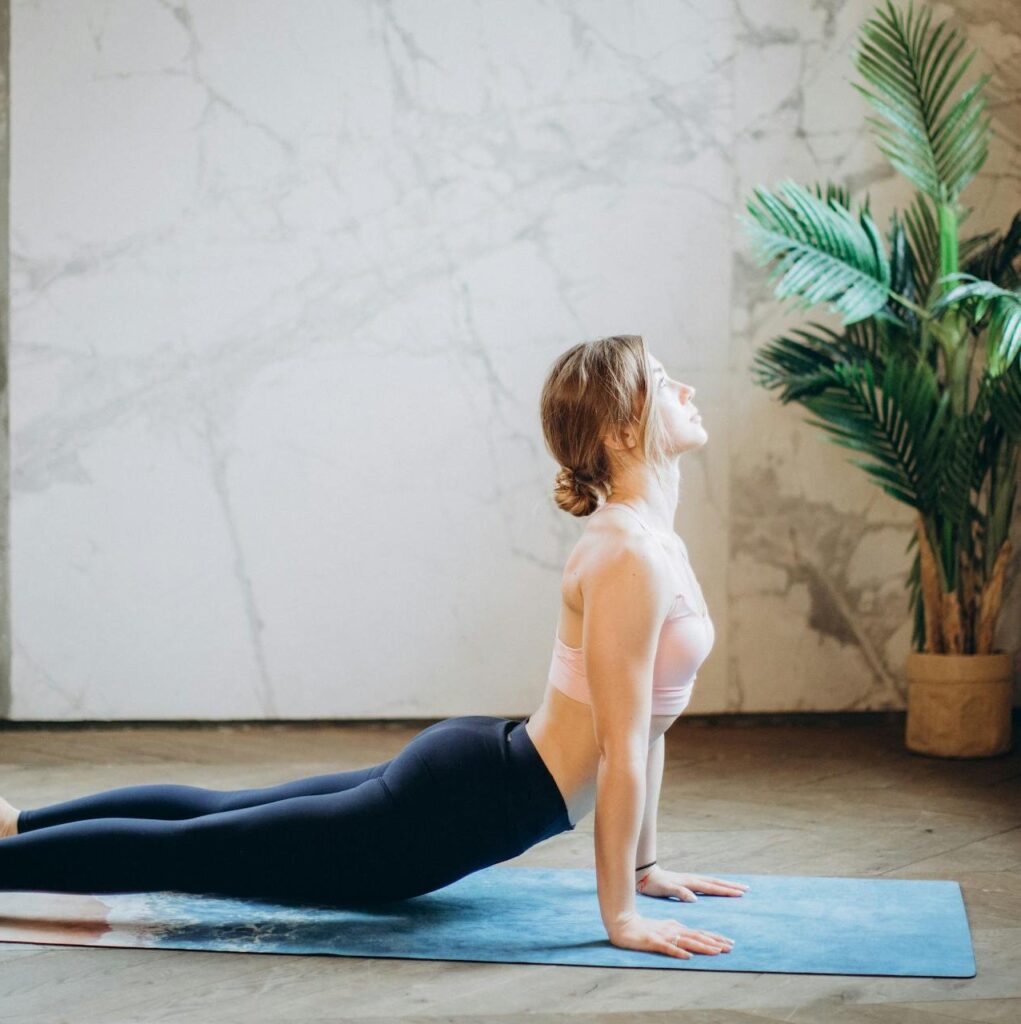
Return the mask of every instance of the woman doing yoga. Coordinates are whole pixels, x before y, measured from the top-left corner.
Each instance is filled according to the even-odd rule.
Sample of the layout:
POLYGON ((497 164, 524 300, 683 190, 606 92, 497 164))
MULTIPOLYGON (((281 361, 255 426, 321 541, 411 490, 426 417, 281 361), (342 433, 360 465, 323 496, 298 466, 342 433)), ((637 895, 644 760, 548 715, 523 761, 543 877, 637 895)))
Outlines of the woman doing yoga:
POLYGON ((539 842, 573 828, 593 807, 598 901, 608 937, 617 946, 683 957, 730 951, 732 939, 637 913, 635 893, 694 900, 693 892, 739 897, 747 886, 711 877, 675 873, 656 865, 656 813, 663 767, 664 733, 688 703, 696 671, 713 646, 714 631, 683 542, 673 530, 681 454, 704 445, 707 436, 691 403, 694 389, 670 378, 639 336, 625 335, 576 344, 556 359, 543 386, 540 412, 547 447, 562 465, 554 495, 559 507, 575 516, 592 516, 567 560, 548 682, 540 708, 523 721, 476 714, 445 719, 419 732, 394 758, 370 767, 304 778, 264 788, 229 791, 171 784, 127 786, 23 811, 0 799, 0 889, 79 893, 167 891, 340 905, 398 900, 437 890, 477 870, 516 857, 539 842))

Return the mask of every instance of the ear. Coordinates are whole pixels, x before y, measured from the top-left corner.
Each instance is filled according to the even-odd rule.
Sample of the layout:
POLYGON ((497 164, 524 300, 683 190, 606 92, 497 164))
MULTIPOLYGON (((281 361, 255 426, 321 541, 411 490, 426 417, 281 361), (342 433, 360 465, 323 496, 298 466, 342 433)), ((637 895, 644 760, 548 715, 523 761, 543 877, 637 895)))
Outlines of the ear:
POLYGON ((615 450, 625 450, 634 447, 637 442, 635 434, 630 426, 625 426, 619 435, 615 435, 611 432, 603 436, 603 440, 606 447, 615 450))

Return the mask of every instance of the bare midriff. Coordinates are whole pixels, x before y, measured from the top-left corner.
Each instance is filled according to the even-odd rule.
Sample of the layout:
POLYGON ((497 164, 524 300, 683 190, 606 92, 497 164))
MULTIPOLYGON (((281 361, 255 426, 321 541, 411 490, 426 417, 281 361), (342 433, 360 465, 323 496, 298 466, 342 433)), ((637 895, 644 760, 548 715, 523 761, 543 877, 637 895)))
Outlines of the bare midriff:
MULTIPOLYGON (((594 809, 596 798, 596 779, 600 757, 595 735, 591 707, 564 694, 554 687, 547 685, 543 701, 525 724, 525 728, 564 799, 572 826, 594 809)), ((672 715, 652 715, 649 738, 650 745, 670 727, 678 716, 672 715)))
MULTIPOLYGON (((596 780, 600 756, 596 738, 591 706, 568 696, 547 682, 542 702, 525 724, 526 731, 563 796, 572 826, 592 811, 596 801, 596 780)), ((569 557, 564 570, 561 588, 561 606, 556 633, 566 645, 577 648, 582 646, 583 615, 580 582, 585 560, 596 556, 590 533, 607 528, 606 524, 593 521, 588 526, 569 557)), ((649 736, 650 747, 676 720, 679 715, 651 715, 649 736)))

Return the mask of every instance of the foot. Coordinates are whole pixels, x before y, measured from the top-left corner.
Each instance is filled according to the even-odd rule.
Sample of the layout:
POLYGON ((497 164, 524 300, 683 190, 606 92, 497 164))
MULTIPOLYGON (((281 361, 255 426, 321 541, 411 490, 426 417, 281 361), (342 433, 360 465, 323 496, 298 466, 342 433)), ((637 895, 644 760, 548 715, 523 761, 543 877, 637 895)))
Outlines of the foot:
POLYGON ((0 796, 0 839, 15 835, 17 834, 17 819, 20 811, 0 796))

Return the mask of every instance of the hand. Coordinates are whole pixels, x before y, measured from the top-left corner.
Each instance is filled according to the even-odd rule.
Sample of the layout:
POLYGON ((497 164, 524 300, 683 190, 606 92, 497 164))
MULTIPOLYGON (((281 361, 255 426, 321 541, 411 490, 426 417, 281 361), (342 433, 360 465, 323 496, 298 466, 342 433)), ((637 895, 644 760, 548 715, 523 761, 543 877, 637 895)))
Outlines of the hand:
POLYGON ((676 921, 644 918, 637 914, 618 925, 608 935, 613 945, 623 948, 664 953, 680 958, 689 959, 693 952, 711 955, 730 951, 733 946, 733 940, 712 932, 690 929, 676 921))
POLYGON ((676 896, 687 902, 697 901, 694 891, 712 895, 741 896, 750 887, 746 884, 726 881, 715 877, 676 873, 655 865, 636 882, 636 890, 646 895, 663 897, 676 896))

